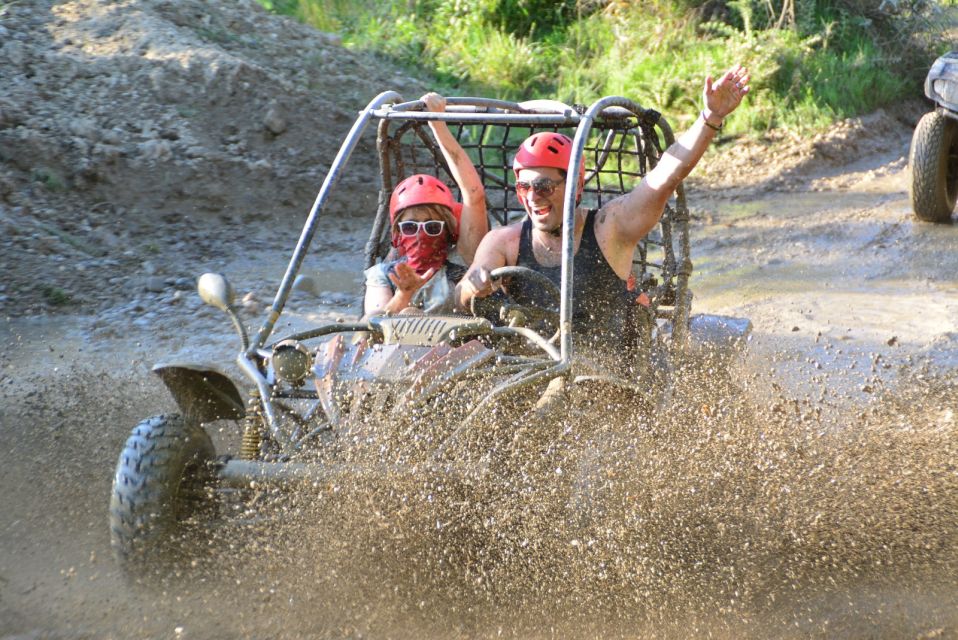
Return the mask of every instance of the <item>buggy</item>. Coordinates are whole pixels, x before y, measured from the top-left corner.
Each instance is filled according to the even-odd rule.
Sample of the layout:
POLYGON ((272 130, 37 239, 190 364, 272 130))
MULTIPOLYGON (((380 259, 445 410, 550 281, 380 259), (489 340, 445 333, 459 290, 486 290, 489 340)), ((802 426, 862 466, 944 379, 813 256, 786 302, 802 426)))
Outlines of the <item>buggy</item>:
POLYGON ((929 70, 924 87, 926 96, 934 102, 935 108, 920 119, 914 131, 909 154, 909 165, 911 169, 910 197, 912 208, 917 218, 924 221, 943 223, 949 222, 958 199, 958 52, 952 51, 938 58, 929 70))
MULTIPOLYGON (((631 189, 654 166, 674 137, 664 116, 623 97, 605 97, 587 108, 550 101, 512 102, 473 98, 448 98, 446 113, 426 112, 421 101, 404 102, 396 92, 383 92, 368 104, 351 128, 317 195, 264 322, 250 338, 237 314, 230 285, 221 274, 205 274, 197 281, 201 298, 228 314, 243 344, 236 361, 248 380, 242 385, 209 364, 154 367, 181 411, 152 417, 135 426, 117 462, 109 513, 112 549, 117 560, 130 573, 165 555, 185 524, 210 514, 205 508, 220 492, 248 490, 251 485, 284 487, 349 481, 358 474, 380 473, 383 477, 503 478, 509 469, 497 464, 498 453, 517 441, 511 434, 524 421, 546 440, 552 431, 540 425, 568 425, 569 416, 614 416, 626 430, 651 412, 669 409, 677 372, 690 362, 702 362, 717 375, 727 370, 752 329, 747 319, 691 314, 689 212, 681 184, 658 225, 636 249, 631 282, 646 304, 645 320, 631 335, 633 358, 628 367, 610 369, 572 340, 572 236, 576 181, 566 181, 562 287, 545 280, 539 286, 550 291, 554 304, 536 307, 513 300, 501 300, 489 314, 398 315, 351 322, 332 322, 273 339, 274 328, 284 310, 326 204, 365 129, 375 122, 381 179, 377 213, 365 249, 366 267, 385 259, 389 248, 388 202, 393 186, 408 175, 427 172, 454 185, 444 160, 426 127, 428 120, 445 120, 477 165, 485 187, 492 222, 505 225, 524 213, 514 194, 511 153, 522 139, 541 130, 568 132, 574 138, 570 176, 584 157, 586 172, 583 206, 597 206, 631 189), (220 420, 236 421, 241 432, 240 450, 218 455, 203 425, 220 420)), ((515 266, 492 272, 498 278, 538 278, 537 272, 515 266)))

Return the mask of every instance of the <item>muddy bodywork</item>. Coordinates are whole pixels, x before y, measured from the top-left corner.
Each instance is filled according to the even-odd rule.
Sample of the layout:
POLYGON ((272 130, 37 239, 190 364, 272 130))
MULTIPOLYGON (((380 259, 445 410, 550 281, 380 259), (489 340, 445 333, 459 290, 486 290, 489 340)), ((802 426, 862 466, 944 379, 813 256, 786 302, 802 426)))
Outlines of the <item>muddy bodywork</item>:
POLYGON ((177 404, 182 414, 190 420, 200 424, 227 419, 242 419, 245 415, 245 404, 236 385, 228 376, 208 365, 163 363, 153 366, 153 372, 159 376, 167 387, 177 404))
POLYGON ((933 64, 926 78, 924 86, 925 95, 950 113, 952 117, 958 118, 958 51, 952 51, 938 58, 933 64))

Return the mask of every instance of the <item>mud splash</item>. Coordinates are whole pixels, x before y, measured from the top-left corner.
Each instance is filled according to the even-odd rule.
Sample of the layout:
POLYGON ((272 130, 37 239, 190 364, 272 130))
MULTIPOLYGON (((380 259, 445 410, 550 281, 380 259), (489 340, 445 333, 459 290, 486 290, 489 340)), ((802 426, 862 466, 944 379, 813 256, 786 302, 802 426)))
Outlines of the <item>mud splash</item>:
MULTIPOLYGON (((129 591, 109 561, 103 517, 107 478, 64 461, 112 457, 119 446, 118 433, 102 431, 102 422, 130 419, 119 401, 85 417, 72 411, 67 440, 48 436, 62 416, 29 401, 5 403, 4 422, 31 413, 39 426, 23 465, 41 461, 75 480, 75 491, 65 495, 59 481, 40 491, 57 497, 42 504, 8 499, 4 510, 20 523, 6 526, 8 542, 31 556, 52 543, 65 564, 62 575, 41 577, 36 595, 18 596, 25 618, 53 592, 71 611, 67 628, 189 637, 738 637, 950 637, 958 631, 956 569, 958 545, 958 432, 953 407, 958 406, 958 375, 928 377, 919 373, 867 409, 834 423, 821 419, 814 402, 781 395, 757 398, 750 395, 760 384, 704 390, 692 383, 679 409, 626 433, 615 424, 571 425, 579 437, 560 439, 563 450, 530 448, 517 463, 524 470, 504 486, 459 485, 444 478, 389 479, 373 473, 291 494, 263 492, 214 530, 197 562, 158 582, 129 591), (598 477, 566 467, 567 483, 551 464, 570 461, 574 450, 579 462, 598 461, 598 477), (40 523, 52 533, 27 543, 14 530, 40 523)), ((134 380, 112 380, 109 387, 132 394, 142 389, 134 380)), ((4 487, 25 468, 7 464, 4 487)), ((84 406, 83 387, 61 386, 84 406)), ((23 589, 13 572, 5 572, 8 588, 23 589)))
MULTIPOLYGON (((17 633, 169 637, 635 637, 950 637, 958 633, 958 527, 957 374, 924 361, 869 368, 870 394, 841 395, 858 372, 831 370, 828 377, 805 380, 805 393, 784 385, 762 351, 750 358, 731 384, 689 371, 679 377, 685 384, 671 409, 623 428, 620 421, 572 416, 561 424, 512 424, 523 437, 500 450, 511 457, 499 482, 463 481, 433 476, 391 477, 370 473, 288 494, 252 491, 204 538, 198 560, 167 579, 130 588, 111 560, 105 518, 112 466, 130 427, 146 416, 175 408, 147 370, 147 335, 133 334, 94 353, 77 353, 83 335, 49 326, 5 341, 13 356, 0 379, 0 436, 3 526, 0 530, 0 620, 17 633)), ((227 423, 211 427, 219 451, 236 450, 237 426, 227 423)))
POLYGON ((351 629, 374 636, 515 637, 793 637, 877 634, 884 637, 938 637, 955 632, 958 478, 955 423, 956 379, 918 380, 840 425, 822 422, 814 405, 782 396, 753 401, 693 394, 683 408, 637 433, 624 434, 606 423, 578 441, 602 461, 600 479, 579 495, 554 472, 520 476, 504 487, 461 487, 425 480, 380 486, 375 478, 363 478, 297 498, 281 498, 264 508, 284 521, 283 528, 265 527, 227 564, 252 591, 269 592, 276 606, 269 615, 292 634, 351 629))

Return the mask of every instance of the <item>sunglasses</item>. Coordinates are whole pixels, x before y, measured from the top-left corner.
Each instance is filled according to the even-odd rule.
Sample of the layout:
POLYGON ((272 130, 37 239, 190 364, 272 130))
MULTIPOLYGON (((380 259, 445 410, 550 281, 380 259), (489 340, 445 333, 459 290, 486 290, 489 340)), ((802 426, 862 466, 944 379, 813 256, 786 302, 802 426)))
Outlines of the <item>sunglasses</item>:
POLYGON ((549 178, 544 177, 536 179, 531 182, 517 181, 515 185, 517 193, 520 197, 525 197, 531 189, 540 197, 549 197, 554 193, 558 185, 564 182, 564 180, 555 181, 549 178))
POLYGON ((417 236, 421 229, 428 236, 436 237, 442 234, 445 226, 445 222, 440 220, 429 220, 427 221, 403 221, 398 223, 398 228, 401 235, 408 237, 412 237, 417 236))

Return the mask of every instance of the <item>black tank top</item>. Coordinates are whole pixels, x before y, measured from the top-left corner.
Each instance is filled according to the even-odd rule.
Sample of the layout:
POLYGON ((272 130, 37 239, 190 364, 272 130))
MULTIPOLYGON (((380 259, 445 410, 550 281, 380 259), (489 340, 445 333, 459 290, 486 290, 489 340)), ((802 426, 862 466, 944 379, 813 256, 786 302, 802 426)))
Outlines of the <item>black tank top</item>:
MULTIPOLYGON (((596 209, 588 210, 579 248, 575 255, 573 270, 573 335, 577 347, 596 347, 607 355, 618 356, 619 361, 624 348, 623 337, 630 333, 633 302, 625 281, 620 278, 608 263, 599 246, 595 234, 596 209)), ((527 267, 544 275, 561 287, 561 266, 549 267, 540 265, 533 254, 531 221, 527 216, 521 228, 517 265, 527 267)), ((509 292, 517 301, 543 305, 550 302, 551 298, 534 286, 516 279, 509 286, 509 292)))

